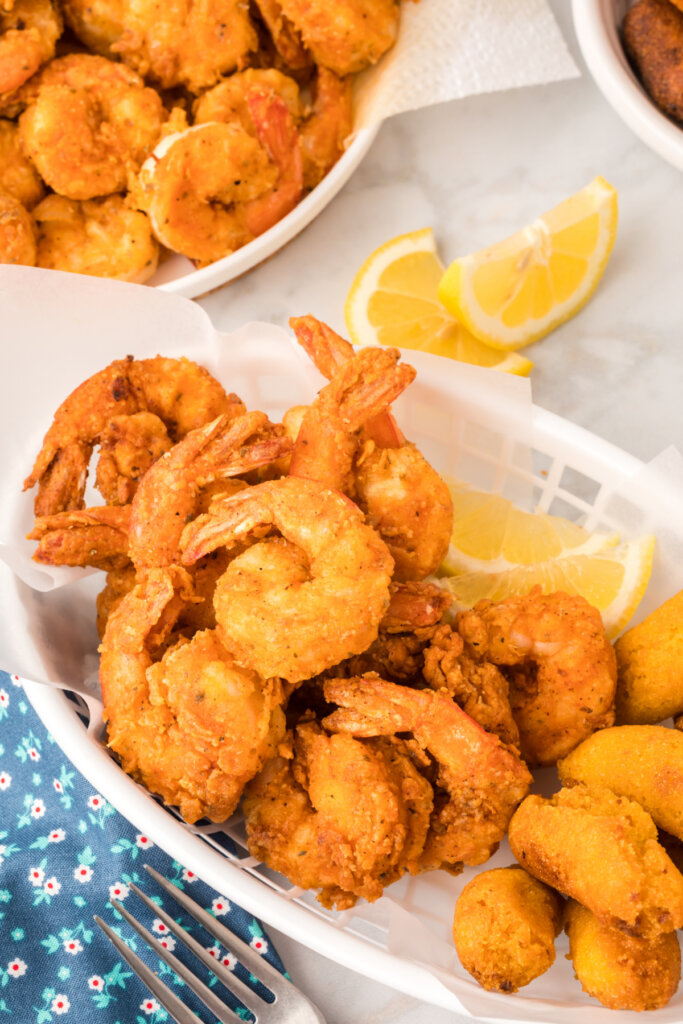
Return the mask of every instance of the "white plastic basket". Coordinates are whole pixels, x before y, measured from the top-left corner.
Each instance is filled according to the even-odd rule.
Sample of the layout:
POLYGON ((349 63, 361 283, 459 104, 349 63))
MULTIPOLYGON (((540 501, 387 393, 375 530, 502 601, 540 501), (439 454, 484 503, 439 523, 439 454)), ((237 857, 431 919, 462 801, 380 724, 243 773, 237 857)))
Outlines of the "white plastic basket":
MULTIPOLYGON (((557 962, 549 972, 513 997, 486 993, 461 969, 449 935, 455 898, 472 871, 455 878, 438 871, 394 883, 380 901, 339 913, 324 910, 314 898, 258 864, 247 852, 238 816, 226 826, 187 826, 121 771, 106 751, 96 703, 89 727, 84 724, 73 699, 62 690, 28 681, 25 689, 36 711, 70 759, 96 789, 144 833, 216 889, 278 929, 343 965, 428 1002, 480 1018, 569 1023, 581 1007, 583 1021, 627 1021, 631 1016, 602 1009, 584 995, 563 955, 566 940, 559 938, 557 962)), ((621 531, 625 536, 653 532, 659 537, 652 580, 639 615, 657 605, 681 585, 678 554, 683 538, 678 522, 683 488, 677 480, 531 404, 527 381, 407 351, 403 357, 418 368, 417 380, 394 408, 400 425, 441 471, 597 528, 621 531)), ((137 356, 184 353, 209 365, 253 408, 264 408, 275 418, 291 405, 309 400, 322 381, 287 334, 269 325, 251 325, 229 338, 215 333, 200 308, 170 297, 172 308, 162 327, 137 332, 135 344, 125 346, 137 356), (182 312, 185 318, 175 334, 172 325, 182 312)), ((5 566, 0 566, 0 613, 5 617, 0 664, 28 679, 64 681, 92 670, 96 640, 92 626, 81 626, 94 618, 95 575, 48 592, 34 590, 5 566)), ((44 410, 53 410, 66 392, 64 381, 74 384, 121 352, 116 339, 145 313, 131 313, 118 288, 114 300, 100 282, 88 282, 87 294, 102 314, 97 354, 76 352, 69 368, 45 385, 44 410), (116 325, 106 323, 116 307, 116 325)), ((17 537, 31 525, 31 495, 18 496, 21 473, 10 471, 0 503, 0 537, 19 547, 17 537)), ((50 416, 44 411, 40 420, 32 413, 26 438, 14 422, 13 436, 21 438, 24 460, 37 449, 50 416)), ((52 332, 73 315, 72 299, 63 295, 53 311, 52 332)), ((681 1021, 683 1000, 681 996, 651 1016, 658 1021, 681 1021)), ((504 846, 487 866, 510 864, 511 855, 504 846)), ((139 289, 149 296, 159 309, 159 293, 139 289)), ((0 429, 0 450, 8 431, 0 429)), ((15 401, 14 416, 22 415, 15 401)))

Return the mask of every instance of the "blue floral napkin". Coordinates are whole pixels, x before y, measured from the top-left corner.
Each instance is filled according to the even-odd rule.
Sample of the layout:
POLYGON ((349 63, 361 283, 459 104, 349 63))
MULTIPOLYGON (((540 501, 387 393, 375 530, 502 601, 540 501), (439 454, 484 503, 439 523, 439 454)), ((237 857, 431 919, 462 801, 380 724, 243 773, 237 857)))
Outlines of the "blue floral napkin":
POLYGON ((142 835, 79 774, 45 728, 24 694, 19 678, 0 671, 0 1024, 6 1016, 16 1024, 86 1024, 153 1024, 170 1019, 112 947, 92 918, 95 913, 104 919, 204 1021, 213 1018, 168 966, 150 951, 109 903, 111 897, 124 903, 157 937, 232 1006, 239 1017, 249 1020, 251 1016, 167 930, 128 888, 131 881, 137 884, 213 953, 258 991, 259 983, 166 895, 162 893, 141 866, 148 862, 284 972, 282 964, 256 919, 214 891, 142 835))

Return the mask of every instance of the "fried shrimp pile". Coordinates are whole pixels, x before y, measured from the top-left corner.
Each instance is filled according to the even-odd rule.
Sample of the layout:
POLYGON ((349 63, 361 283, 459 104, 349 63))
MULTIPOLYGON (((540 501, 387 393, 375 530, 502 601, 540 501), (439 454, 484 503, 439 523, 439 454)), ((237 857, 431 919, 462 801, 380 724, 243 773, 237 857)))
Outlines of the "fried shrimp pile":
POLYGON ((0 7, 0 263, 17 263, 142 283, 151 279, 161 258, 174 251, 201 267, 227 256, 273 226, 323 179, 342 155, 352 132, 352 84, 354 75, 375 62, 395 43, 400 9, 396 0, 345 0, 343 5, 291 4, 286 11, 274 0, 249 5, 242 0, 218 0, 209 5, 182 0, 172 5, 95 0, 6 0, 0 7))

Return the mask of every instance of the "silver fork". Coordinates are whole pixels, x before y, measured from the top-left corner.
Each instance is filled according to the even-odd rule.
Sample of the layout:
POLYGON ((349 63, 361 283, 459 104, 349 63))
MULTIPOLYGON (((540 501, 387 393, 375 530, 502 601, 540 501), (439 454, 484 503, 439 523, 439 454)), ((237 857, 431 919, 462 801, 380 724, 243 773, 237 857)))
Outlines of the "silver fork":
MULTIPOLYGON (((207 951, 168 914, 135 885, 128 883, 132 890, 181 942, 185 944, 232 994, 251 1012, 257 1024, 320 1024, 325 1024, 324 1017, 308 998, 286 978, 247 944, 192 900, 181 890, 145 863, 144 868, 172 898, 219 942, 234 953, 238 959, 274 996, 274 1001, 268 1002, 207 951)), ((240 1018, 220 997, 173 955, 118 902, 111 898, 111 903, 115 908, 162 960, 166 962, 199 998, 222 1024, 232 1024, 240 1018)), ((124 959, 175 1021, 179 1024, 203 1024, 196 1015, 126 944, 101 918, 95 915, 94 919, 124 959)))

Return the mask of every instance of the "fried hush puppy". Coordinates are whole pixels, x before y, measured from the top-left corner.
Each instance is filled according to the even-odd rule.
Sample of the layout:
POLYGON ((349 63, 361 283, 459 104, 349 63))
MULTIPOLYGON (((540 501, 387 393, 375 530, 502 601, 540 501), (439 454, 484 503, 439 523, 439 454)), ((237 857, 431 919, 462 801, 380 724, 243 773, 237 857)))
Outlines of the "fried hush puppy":
POLYGON ((589 910, 570 899, 565 908, 565 929, 569 937, 569 950, 568 959, 572 960, 576 976, 586 993, 596 998, 607 1008, 640 1011, 657 1009, 667 1004, 677 990, 681 973, 681 952, 676 932, 668 932, 651 939, 645 939, 627 935, 621 930, 600 920, 589 910))
POLYGON ((683 711, 683 592, 682 590, 656 609, 640 623, 623 633, 615 643, 618 671, 616 702, 617 723, 622 724, 655 724, 683 711))
POLYGON ((677 121, 683 121, 683 12, 667 0, 638 0, 627 13, 622 24, 622 33, 625 51, 639 76, 646 91, 659 109, 677 121))
POLYGON ((483 872, 471 880, 462 891, 456 903, 453 925, 453 936, 456 950, 464 968, 487 990, 513 993, 547 971, 555 960, 554 940, 561 930, 563 901, 555 891, 533 877, 520 867, 515 865, 483 872))
POLYGON ((549 800, 533 794, 523 801, 511 819, 508 836, 512 852, 522 866, 537 878, 592 910, 600 920, 632 936, 651 938, 683 926, 683 878, 658 841, 656 827, 650 815, 636 803, 605 789, 580 786, 562 789, 549 800))
POLYGON ((560 779, 564 785, 583 783, 590 786, 601 786, 638 803, 649 813, 658 827, 683 840, 683 733, 661 726, 632 725, 613 727, 593 734, 557 765, 560 779))

